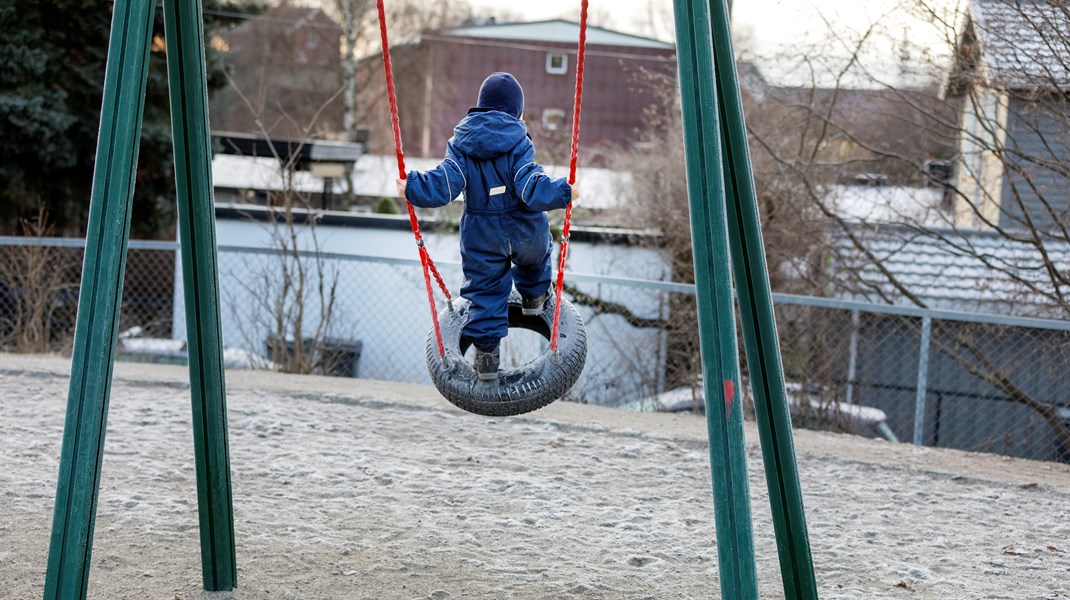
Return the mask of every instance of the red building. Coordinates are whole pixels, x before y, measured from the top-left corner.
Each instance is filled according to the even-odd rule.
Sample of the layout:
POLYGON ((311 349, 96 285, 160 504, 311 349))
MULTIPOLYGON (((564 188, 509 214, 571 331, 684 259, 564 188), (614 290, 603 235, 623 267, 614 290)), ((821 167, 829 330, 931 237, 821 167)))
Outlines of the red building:
MULTIPOLYGON (((441 157, 454 126, 476 102, 479 85, 488 74, 497 71, 513 72, 525 90, 525 120, 544 164, 567 164, 572 121, 579 25, 566 20, 470 26, 424 34, 418 44, 395 49, 399 106, 406 153, 416 156, 441 157)), ((676 88, 676 53, 673 44, 588 26, 582 111, 581 140, 583 163, 598 163, 599 150, 627 146, 643 139, 642 132, 647 126, 646 109, 665 97, 662 91, 676 88)), ((385 114, 379 123, 370 123, 372 153, 389 153, 393 148, 385 114)))
POLYGON ((343 83, 339 45, 342 29, 322 9, 278 6, 268 10, 264 15, 249 19, 221 37, 211 40, 211 44, 226 52, 225 58, 233 83, 223 87, 211 99, 211 124, 214 130, 252 134, 294 139, 316 138, 336 139, 342 136, 342 102, 337 93, 343 83))

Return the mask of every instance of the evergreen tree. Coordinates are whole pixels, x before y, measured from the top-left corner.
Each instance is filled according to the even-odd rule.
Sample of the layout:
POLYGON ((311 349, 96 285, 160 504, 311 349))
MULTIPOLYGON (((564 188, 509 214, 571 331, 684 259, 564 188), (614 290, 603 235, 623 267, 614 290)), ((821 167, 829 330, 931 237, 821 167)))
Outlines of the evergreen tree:
MULTIPOLYGON (((113 4, 112 0, 0 0, 0 105, 0 233, 14 233, 19 219, 35 215, 40 206, 47 210, 57 234, 77 236, 85 233, 113 4)), ((132 219, 133 237, 174 238, 174 180, 162 11, 158 7, 155 22, 132 219)), ((236 18, 222 15, 255 11, 250 4, 212 0, 205 1, 205 40, 236 23, 236 18)), ((210 93, 225 83, 222 55, 209 44, 207 56, 210 93)))

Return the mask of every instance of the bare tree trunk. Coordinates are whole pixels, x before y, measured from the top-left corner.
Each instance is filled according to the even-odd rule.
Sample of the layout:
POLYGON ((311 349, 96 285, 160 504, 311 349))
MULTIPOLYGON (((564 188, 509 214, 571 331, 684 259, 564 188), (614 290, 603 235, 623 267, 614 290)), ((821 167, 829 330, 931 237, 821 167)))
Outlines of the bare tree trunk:
POLYGON ((434 86, 435 58, 434 45, 428 47, 426 64, 424 70, 425 75, 424 88, 424 98, 422 112, 421 155, 425 157, 432 156, 430 145, 431 135, 431 130, 433 123, 433 107, 434 99, 433 90, 434 86))
POLYGON ((339 0, 339 6, 342 16, 342 28, 343 32, 342 47, 343 95, 343 125, 346 141, 356 141, 357 127, 357 59, 356 55, 357 35, 357 17, 354 2, 363 2, 363 0, 339 0))
MULTIPOLYGON (((313 211, 311 195, 297 191, 294 180, 300 154, 296 151, 287 157, 275 154, 283 184, 282 189, 270 194, 268 201, 274 209, 269 213, 273 249, 278 260, 257 275, 255 283, 246 285, 244 290, 254 306, 233 306, 236 313, 253 314, 250 329, 242 332, 248 345, 255 347, 260 336, 266 333, 270 359, 284 371, 299 373, 330 373, 334 365, 329 364, 333 354, 327 351, 328 336, 338 327, 333 321, 339 273, 326 268, 316 230, 318 215, 313 211), (303 250, 303 233, 309 234, 305 244, 311 246, 308 251, 303 250), (307 323, 315 323, 314 332, 306 332, 307 323), (300 212, 304 212, 304 223, 297 217, 300 212)), ((303 138, 307 137, 325 108, 338 97, 340 90, 316 110, 310 122, 301 126, 303 138)), ((235 90, 259 123, 260 115, 240 90, 235 90)))

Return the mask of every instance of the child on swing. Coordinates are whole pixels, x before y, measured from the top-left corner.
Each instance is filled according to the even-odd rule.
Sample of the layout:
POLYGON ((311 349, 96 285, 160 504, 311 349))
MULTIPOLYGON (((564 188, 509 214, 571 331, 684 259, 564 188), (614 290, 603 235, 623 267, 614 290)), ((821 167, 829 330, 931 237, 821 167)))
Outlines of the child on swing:
POLYGON ((475 348, 474 366, 479 379, 486 381, 496 380, 500 362, 499 343, 508 333, 508 298, 514 283, 521 296, 523 315, 542 314, 550 292, 552 239, 545 211, 563 209, 579 198, 579 185, 569 185, 565 178, 550 178, 535 160, 535 150, 522 119, 524 103, 523 89, 512 74, 495 71, 480 86, 477 103, 454 129, 454 135, 447 143, 445 159, 435 168, 424 173, 412 171, 396 181, 399 197, 418 207, 442 207, 464 192, 464 212, 460 221, 460 246, 464 278, 461 294, 471 302, 469 317, 462 334, 475 348))

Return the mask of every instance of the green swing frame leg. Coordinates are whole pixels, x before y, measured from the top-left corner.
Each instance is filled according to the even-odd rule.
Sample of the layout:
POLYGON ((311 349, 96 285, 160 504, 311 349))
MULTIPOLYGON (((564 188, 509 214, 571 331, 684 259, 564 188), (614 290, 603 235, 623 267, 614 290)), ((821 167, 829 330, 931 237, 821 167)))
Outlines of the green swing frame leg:
POLYGON ((237 586, 237 576, 221 324, 213 190, 211 178, 211 154, 204 38, 201 0, 163 0, 164 20, 176 179, 178 224, 182 262, 199 511, 203 585, 207 591, 228 591, 237 586))
POLYGON ((699 310, 700 337, 705 374, 722 599, 757 598, 741 418, 738 402, 733 402, 733 385, 739 377, 729 277, 725 257, 730 256, 737 289, 743 335, 750 372, 785 595, 789 600, 818 598, 796 464, 776 326, 730 33, 729 10, 725 0, 675 0, 681 91, 699 310))
MULTIPOLYGON (((114 5, 97 148, 72 365, 44 593, 46 600, 86 598, 110 391, 116 347, 137 158, 143 115, 155 2, 148 0, 116 0, 114 5)), ((165 10, 178 193, 188 332, 204 582, 206 591, 230 590, 236 585, 236 573, 221 336, 207 112, 207 92, 200 2, 166 1, 165 10)))
POLYGON ((676 0, 674 4, 684 127, 684 137, 701 349, 706 399, 706 409, 718 549, 721 596, 727 600, 749 600, 758 598, 741 404, 738 398, 739 367, 730 271, 725 257, 729 254, 724 182, 721 170, 721 137, 718 119, 708 5, 704 2, 676 0))
POLYGON ((46 599, 67 600, 86 596, 107 415, 130 222, 135 169, 140 139, 155 3, 150 0, 116 0, 114 5, 87 232, 68 397, 44 593, 46 599))
POLYGON ((818 596, 796 460, 779 343, 746 131, 732 43, 728 8, 724 0, 710 0, 718 100, 722 130, 722 146, 731 255, 757 422, 785 596, 789 600, 816 600, 818 596))

